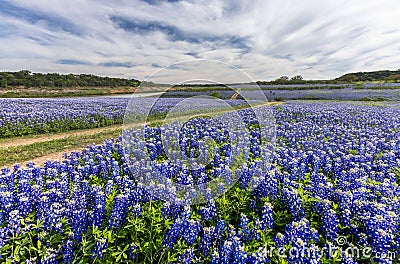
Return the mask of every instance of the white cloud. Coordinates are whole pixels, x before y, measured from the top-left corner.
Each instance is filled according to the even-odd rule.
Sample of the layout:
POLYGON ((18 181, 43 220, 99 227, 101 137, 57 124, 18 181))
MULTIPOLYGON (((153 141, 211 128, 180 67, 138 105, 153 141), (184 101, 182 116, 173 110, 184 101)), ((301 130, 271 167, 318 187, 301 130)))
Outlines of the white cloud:
POLYGON ((38 1, 18 0, 5 2, 0 12, 0 64, 3 70, 13 70, 28 69, 35 72, 90 73, 113 76, 144 78, 159 68, 184 60, 198 58, 219 60, 236 65, 258 80, 273 79, 285 74, 290 76, 300 74, 307 78, 332 78, 349 71, 388 69, 397 69, 400 56, 400 21, 397 17, 400 3, 394 0, 370 1, 325 1, 321 2, 284 0, 280 1, 237 1, 156 1, 150 4, 140 0, 98 1, 38 1), (82 62, 74 65, 64 63, 82 62))

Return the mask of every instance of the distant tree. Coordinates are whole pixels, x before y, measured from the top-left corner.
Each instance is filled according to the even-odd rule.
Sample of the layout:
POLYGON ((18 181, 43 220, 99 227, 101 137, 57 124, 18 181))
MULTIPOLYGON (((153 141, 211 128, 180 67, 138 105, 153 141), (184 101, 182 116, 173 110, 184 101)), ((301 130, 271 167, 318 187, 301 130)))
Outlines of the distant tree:
POLYGON ((303 80, 303 77, 301 75, 297 75, 293 77, 290 79, 294 81, 299 81, 303 80))
POLYGON ((289 77, 287 76, 282 76, 277 79, 275 80, 278 82, 285 82, 289 80, 289 77))
POLYGON ((400 80, 400 74, 395 74, 391 76, 386 79, 396 81, 400 80))
POLYGON ((1 81, 1 87, 3 88, 7 88, 7 79, 6 78, 2 78, 1 81))
POLYGON ((279 102, 284 101, 283 97, 279 96, 278 97, 274 97, 274 99, 272 100, 279 102))
POLYGON ((357 76, 353 74, 348 74, 344 76, 340 79, 343 81, 348 82, 355 82, 359 80, 357 76))
POLYGON ((9 84, 10 85, 13 85, 14 77, 14 75, 10 73, 4 72, 2 73, 0 73, 1 85, 3 88, 7 88, 9 84))
POLYGON ((216 91, 212 93, 211 92, 210 96, 218 98, 220 98, 220 96, 219 92, 216 91))
POLYGON ((28 70, 22 70, 16 73, 15 74, 16 77, 26 77, 30 75, 32 73, 28 70))

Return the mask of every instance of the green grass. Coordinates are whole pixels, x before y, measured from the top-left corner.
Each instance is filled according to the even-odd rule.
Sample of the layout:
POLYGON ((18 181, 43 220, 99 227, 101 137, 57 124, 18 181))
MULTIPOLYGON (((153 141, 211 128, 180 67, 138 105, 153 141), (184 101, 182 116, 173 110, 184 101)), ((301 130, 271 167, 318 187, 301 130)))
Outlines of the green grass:
POLYGON ((90 135, 75 135, 69 136, 65 138, 33 143, 28 145, 18 146, 14 146, 6 148, 0 148, 0 167, 8 164, 12 164, 18 162, 22 162, 32 160, 32 159, 48 155, 53 153, 70 150, 75 148, 84 147, 88 145, 95 144, 100 144, 105 140, 111 138, 115 138, 121 135, 121 129, 117 129, 113 130, 109 130, 90 135))
POLYGON ((386 99, 382 97, 368 98, 370 97, 363 97, 357 100, 360 101, 364 101, 368 102, 370 101, 374 102, 379 101, 377 102, 382 101, 386 101, 386 99))

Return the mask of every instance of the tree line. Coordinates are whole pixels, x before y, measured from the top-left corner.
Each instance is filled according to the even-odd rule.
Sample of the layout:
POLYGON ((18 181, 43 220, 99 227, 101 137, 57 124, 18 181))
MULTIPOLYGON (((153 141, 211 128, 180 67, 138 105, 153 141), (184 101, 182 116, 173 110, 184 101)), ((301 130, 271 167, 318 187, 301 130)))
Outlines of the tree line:
POLYGON ((304 80, 304 79, 301 75, 297 75, 292 77, 291 78, 285 75, 271 81, 257 81, 257 84, 262 85, 271 85, 298 84, 316 84, 329 83, 332 81, 328 80, 304 80))
POLYGON ((33 73, 27 70, 22 70, 17 72, 0 72, 0 81, 1 87, 6 88, 9 86, 22 86, 26 88, 33 87, 116 87, 123 86, 134 87, 139 85, 141 81, 134 79, 115 78, 98 76, 91 74, 67 74, 65 75, 57 73, 33 73))
MULTIPOLYGON (((141 82, 135 79, 104 77, 91 74, 65 74, 67 75, 56 73, 33 73, 28 70, 23 70, 16 72, 0 72, 0 86, 3 88, 21 86, 26 88, 35 87, 134 87, 138 86, 141 82)), ((380 71, 366 72, 349 73, 335 79, 329 80, 305 80, 301 75, 297 75, 290 78, 287 76, 282 76, 272 81, 257 81, 257 84, 269 84, 273 85, 286 84, 335 84, 359 82, 384 81, 387 82, 400 82, 400 69, 395 71, 384 70, 380 71)), ((217 88, 224 89, 217 84, 185 84, 181 87, 195 87, 199 86, 209 88, 217 88)), ((179 84, 176 88, 180 88, 179 84)))
POLYGON ((400 69, 395 71, 385 70, 379 71, 365 72, 349 73, 342 76, 336 79, 337 81, 352 82, 357 82, 380 81, 399 82, 400 80, 400 69))
POLYGON ((273 85, 286 84, 343 84, 361 82, 372 82, 376 81, 385 82, 400 82, 400 69, 395 71, 387 70, 364 72, 348 73, 341 76, 337 78, 329 80, 305 80, 301 75, 297 75, 290 78, 287 76, 282 76, 272 81, 258 81, 257 84, 269 84, 273 85))

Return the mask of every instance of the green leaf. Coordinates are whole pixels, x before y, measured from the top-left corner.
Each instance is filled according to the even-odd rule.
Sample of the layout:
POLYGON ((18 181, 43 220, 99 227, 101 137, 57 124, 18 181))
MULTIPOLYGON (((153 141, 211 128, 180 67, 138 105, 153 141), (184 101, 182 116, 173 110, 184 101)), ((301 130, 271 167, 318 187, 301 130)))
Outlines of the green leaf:
POLYGON ((110 229, 109 232, 107 234, 108 241, 113 241, 112 238, 112 232, 110 229))
POLYGON ((14 254, 14 258, 18 263, 20 259, 19 258, 19 254, 20 246, 19 245, 15 247, 14 254))

